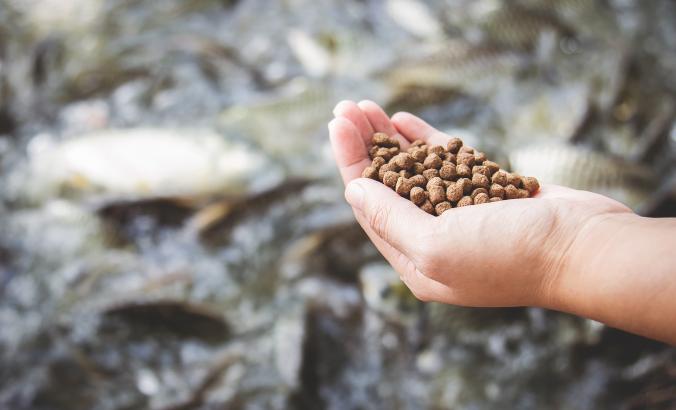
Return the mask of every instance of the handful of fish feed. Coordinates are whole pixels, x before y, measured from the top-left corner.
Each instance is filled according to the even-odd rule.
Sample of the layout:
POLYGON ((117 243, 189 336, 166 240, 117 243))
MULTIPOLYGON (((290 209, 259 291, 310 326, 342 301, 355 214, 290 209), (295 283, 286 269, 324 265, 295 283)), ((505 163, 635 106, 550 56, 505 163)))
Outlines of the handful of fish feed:
POLYGON ((411 144, 407 151, 402 151, 398 140, 383 133, 375 133, 372 138, 372 147, 368 151, 373 163, 364 169, 362 177, 378 180, 394 190, 400 195, 409 199, 424 211, 437 216, 452 208, 533 196, 539 189, 539 183, 535 177, 525 177, 502 170, 498 164, 487 159, 485 154, 465 145, 459 138, 452 138, 446 146, 429 146, 421 140, 417 140, 411 144))

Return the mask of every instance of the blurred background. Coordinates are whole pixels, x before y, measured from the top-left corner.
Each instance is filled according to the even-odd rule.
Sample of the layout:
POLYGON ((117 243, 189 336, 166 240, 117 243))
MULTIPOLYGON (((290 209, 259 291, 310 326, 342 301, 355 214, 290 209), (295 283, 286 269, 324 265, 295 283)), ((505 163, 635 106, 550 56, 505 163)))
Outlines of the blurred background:
POLYGON ((592 321, 534 308, 469 309, 416 302, 354 223, 329 152, 326 126, 336 101, 371 98, 391 113, 407 109, 515 170, 551 182, 607 194, 650 216, 676 216, 676 5, 673 1, 405 0, 161 0, 0 0, 0 409, 504 409, 676 408, 676 352, 668 346, 614 330, 592 321))

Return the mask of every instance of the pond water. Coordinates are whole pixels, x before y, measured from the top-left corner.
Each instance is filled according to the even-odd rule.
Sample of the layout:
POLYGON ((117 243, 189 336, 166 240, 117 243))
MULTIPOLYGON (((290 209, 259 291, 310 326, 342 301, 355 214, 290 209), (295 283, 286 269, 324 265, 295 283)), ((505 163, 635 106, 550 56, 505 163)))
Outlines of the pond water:
POLYGON ((500 163, 543 180, 608 194, 648 216, 674 216, 676 129, 676 4, 670 1, 495 0, 346 0, 214 0, 145 2, 136 0, 0 0, 0 408, 15 409, 504 409, 673 408, 676 404, 676 353, 672 348, 577 317, 534 308, 472 309, 417 302, 354 222, 328 148, 326 127, 333 105, 342 99, 373 99, 392 113, 405 109, 480 148, 500 163))

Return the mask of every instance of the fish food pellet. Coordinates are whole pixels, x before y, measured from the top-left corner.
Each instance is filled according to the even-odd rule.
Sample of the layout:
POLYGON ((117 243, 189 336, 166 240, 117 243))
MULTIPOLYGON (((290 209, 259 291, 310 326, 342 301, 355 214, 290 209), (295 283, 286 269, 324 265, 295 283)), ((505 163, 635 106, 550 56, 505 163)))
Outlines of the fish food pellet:
POLYGON ((410 198, 413 203, 419 206, 423 204, 428 198, 427 193, 424 189, 418 186, 411 188, 410 194, 410 198))
POLYGON ((535 195, 540 189, 539 181, 532 177, 525 177, 502 170, 498 164, 487 159, 486 154, 466 145, 458 138, 453 138, 444 146, 429 146, 421 140, 414 141, 407 149, 403 149, 398 140, 383 133, 375 133, 372 139, 372 146, 368 152, 373 162, 363 170, 362 177, 378 180, 412 202, 425 212, 438 216, 455 208, 529 197, 535 195))
POLYGON ((362 173, 362 177, 364 178, 368 178, 377 180, 378 178, 378 171, 375 167, 371 166, 367 166, 362 173))
POLYGON ((414 160, 409 153, 400 153, 393 158, 395 164, 401 168, 406 170, 410 169, 413 165, 414 164, 414 160))
POLYGON ((392 138, 384 133, 375 133, 372 138, 373 145, 387 148, 396 147, 398 148, 400 145, 396 138, 392 138))
POLYGON ((475 158, 473 154, 467 153, 459 153, 457 156, 456 160, 458 164, 464 164, 471 168, 474 164, 475 162, 475 158))
POLYGON ((470 196, 471 196, 472 199, 475 199, 477 195, 482 193, 488 195, 488 191, 485 188, 481 187, 479 188, 474 189, 470 196))
POLYGON ((447 198, 450 202, 456 203, 462 198, 463 194, 463 187, 457 183, 454 183, 448 187, 446 192, 447 198))
POLYGON ((441 215, 444 212, 450 209, 452 209, 452 206, 450 202, 446 201, 442 202, 441 202, 436 205, 435 206, 435 211, 437 215, 441 215))
POLYGON ((448 141, 447 146, 447 150, 448 152, 453 154, 457 154, 460 148, 462 147, 463 143, 459 138, 452 138, 448 141))
POLYGON ((393 171, 388 171, 384 174, 382 182, 387 186, 395 190, 397 182, 400 177, 401 176, 397 173, 393 171))
POLYGON ((464 194, 468 194, 471 193, 472 189, 472 183, 470 179, 468 178, 459 178, 457 182, 462 188, 464 194))
POLYGON ((408 197, 410 192, 413 187, 413 184, 407 179, 403 177, 399 177, 396 183, 395 187, 395 191, 402 196, 408 197))
POLYGON ((456 168, 456 173, 459 177, 463 178, 467 178, 471 177, 472 174, 471 169, 468 165, 464 164, 458 164, 456 168))
POLYGON ((441 167, 443 160, 437 154, 433 153, 431 153, 426 157, 423 163, 424 167, 428 169, 438 169, 441 167))
POLYGON ((503 171, 499 170, 492 175, 491 179, 494 184, 497 184, 504 187, 507 185, 507 173, 503 171))
POLYGON ((435 185, 428 188, 430 202, 435 206, 440 203, 446 200, 446 190, 444 186, 435 185))
POLYGON ((458 202, 457 206, 460 207, 468 206, 473 205, 473 201, 471 197, 467 196, 464 197, 463 196, 459 202, 458 202))
POLYGON ((427 180, 423 175, 417 174, 410 177, 410 180, 415 186, 423 188, 427 185, 427 180))
POLYGON ((532 177, 523 177, 522 180, 522 184, 525 189, 531 194, 537 192, 539 189, 539 183, 536 178, 532 177))
POLYGON ((486 203, 489 201, 489 197, 487 193, 482 192, 478 194, 473 198, 474 204, 481 204, 486 203))
POLYGON ((434 207, 429 200, 425 200, 421 206, 420 204, 420 208, 424 211, 430 214, 435 215, 435 211, 434 207))
POLYGON ((428 180, 432 179, 435 177, 439 177, 440 175, 439 170, 433 169, 425 169, 422 173, 423 176, 428 180))
POLYGON ((489 195, 491 198, 496 197, 503 199, 505 194, 505 190, 503 186, 493 183, 490 187, 489 191, 489 195))

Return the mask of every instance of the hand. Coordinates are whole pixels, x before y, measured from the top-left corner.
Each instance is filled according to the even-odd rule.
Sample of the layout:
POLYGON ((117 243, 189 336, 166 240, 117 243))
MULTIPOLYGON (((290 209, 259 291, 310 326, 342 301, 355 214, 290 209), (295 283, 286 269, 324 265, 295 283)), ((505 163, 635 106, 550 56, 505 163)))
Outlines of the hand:
POLYGON ((394 268, 415 296, 422 300, 469 306, 553 306, 559 284, 571 265, 571 250, 580 248, 580 234, 612 214, 624 213, 631 214, 630 210, 620 203, 597 194, 545 184, 534 198, 505 201, 452 209, 437 217, 431 216, 381 183, 360 177, 362 170, 370 164, 368 149, 373 132, 383 132, 398 139, 404 150, 416 139, 422 139, 428 144, 445 146, 450 137, 438 131, 420 119, 408 113, 398 113, 390 119, 378 105, 369 101, 359 102, 343 101, 334 108, 335 119, 329 123, 331 145, 342 177, 347 186, 345 196, 353 208, 357 220, 378 249, 394 268))

